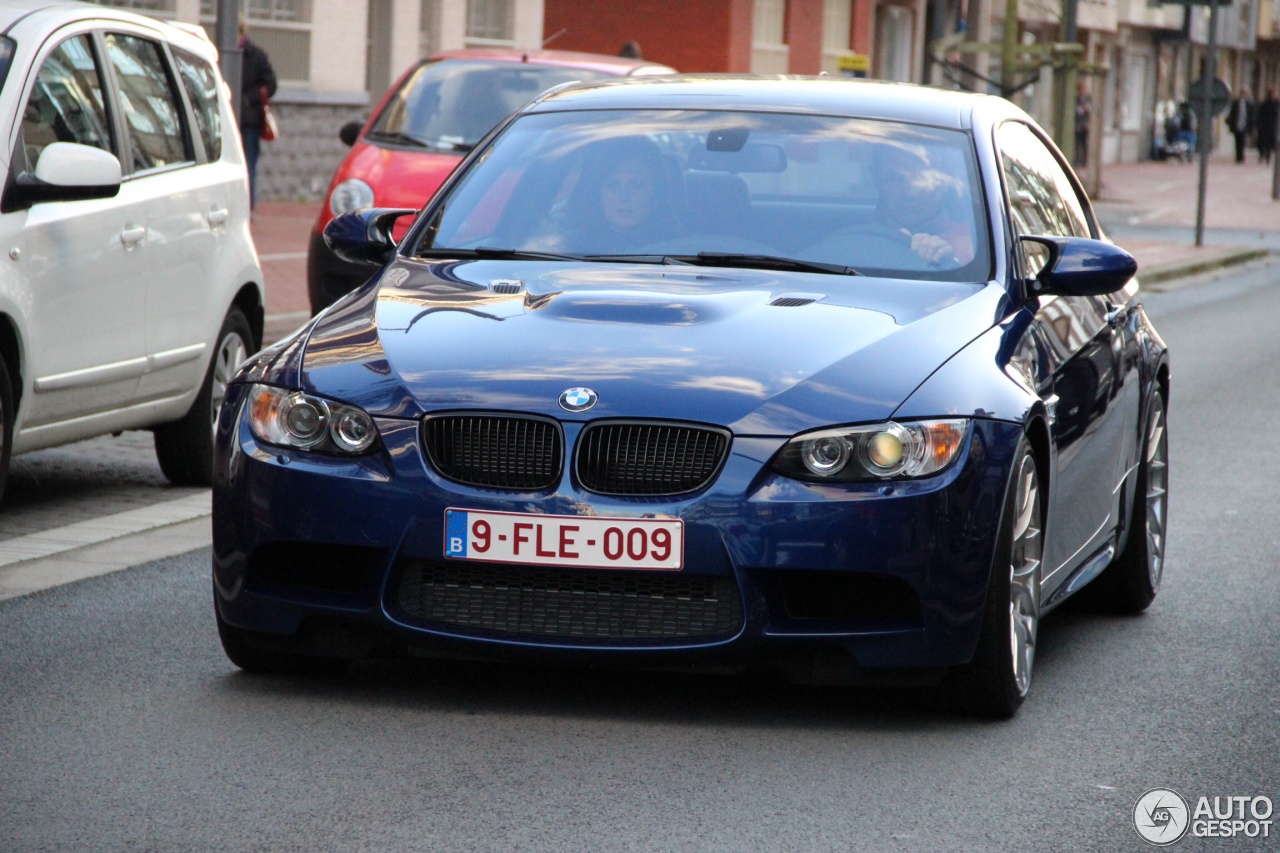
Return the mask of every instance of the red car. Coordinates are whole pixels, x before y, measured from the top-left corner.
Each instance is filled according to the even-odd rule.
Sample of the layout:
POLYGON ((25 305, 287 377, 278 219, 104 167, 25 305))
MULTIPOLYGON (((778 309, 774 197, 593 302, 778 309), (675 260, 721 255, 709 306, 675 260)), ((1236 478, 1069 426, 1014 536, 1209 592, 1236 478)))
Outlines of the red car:
MULTIPOLYGON (((471 149, 502 119, 544 90, 565 82, 615 76, 670 74, 676 69, 642 60, 557 50, 471 49, 441 52, 414 65, 391 87, 363 128, 355 121, 341 128, 340 137, 352 148, 334 175, 311 236, 308 255, 308 286, 312 312, 317 313, 370 277, 368 269, 338 259, 323 242, 322 230, 335 215, 367 207, 421 208, 471 149)), ((398 240, 411 223, 408 216, 400 222, 395 235, 398 240)))

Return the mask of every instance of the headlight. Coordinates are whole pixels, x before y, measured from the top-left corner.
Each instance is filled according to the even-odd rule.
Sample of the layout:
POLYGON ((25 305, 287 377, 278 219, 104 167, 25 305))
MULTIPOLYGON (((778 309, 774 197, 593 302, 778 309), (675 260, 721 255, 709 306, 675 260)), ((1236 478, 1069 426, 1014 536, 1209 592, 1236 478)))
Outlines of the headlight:
POLYGON ((331 213, 335 216, 354 210, 375 207, 374 193, 369 184, 359 179, 346 179, 336 186, 330 196, 329 205, 331 213))
POLYGON ((256 438, 265 443, 285 447, 331 453, 359 454, 371 449, 378 436, 376 426, 370 416, 359 408, 325 400, 299 392, 265 385, 253 385, 247 400, 250 426, 256 438))
POLYGON ((776 457, 772 467, 777 472, 792 478, 816 482, 851 482, 924 477, 942 471, 958 454, 968 433, 969 422, 966 418, 902 423, 890 422, 868 426, 846 427, 805 434, 793 438, 776 457))

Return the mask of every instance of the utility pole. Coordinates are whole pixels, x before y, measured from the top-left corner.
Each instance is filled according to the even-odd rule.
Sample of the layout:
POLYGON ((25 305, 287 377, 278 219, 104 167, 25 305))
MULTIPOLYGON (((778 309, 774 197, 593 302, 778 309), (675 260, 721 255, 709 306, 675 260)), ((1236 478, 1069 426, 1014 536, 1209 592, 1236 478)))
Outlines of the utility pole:
MULTIPOLYGON (((1058 146, 1068 161, 1074 163, 1076 159, 1075 142, 1075 93, 1078 76, 1078 54, 1071 53, 1063 56, 1063 62, 1055 77, 1055 96, 1057 109, 1055 119, 1055 126, 1058 131, 1058 146)), ((1071 45, 1078 43, 1077 11, 1079 0, 1062 0, 1060 43, 1071 45)))
POLYGON ((1195 246, 1199 247, 1204 245, 1204 223, 1208 165, 1213 125, 1212 101, 1216 76, 1216 37, 1218 0, 1209 0, 1209 23, 1206 70, 1204 75, 1199 108, 1199 116, 1198 138, 1200 151, 1199 175, 1195 237, 1195 246))
POLYGON ((217 42, 220 69, 230 91, 233 110, 238 122, 241 110, 242 72, 242 51, 239 45, 238 29, 240 0, 217 0, 216 25, 217 42))

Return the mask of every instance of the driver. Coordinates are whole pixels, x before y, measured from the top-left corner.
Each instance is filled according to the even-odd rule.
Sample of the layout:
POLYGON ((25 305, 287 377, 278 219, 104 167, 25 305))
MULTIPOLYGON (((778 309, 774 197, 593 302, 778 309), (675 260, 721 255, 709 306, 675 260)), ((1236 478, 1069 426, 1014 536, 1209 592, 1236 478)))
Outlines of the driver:
POLYGON ((975 257, 975 239, 970 215, 966 215, 965 200, 968 196, 963 181, 931 164, 924 153, 916 146, 884 143, 876 146, 872 160, 874 180, 879 196, 878 208, 890 228, 901 234, 913 253, 934 267, 958 267, 970 263, 975 257))

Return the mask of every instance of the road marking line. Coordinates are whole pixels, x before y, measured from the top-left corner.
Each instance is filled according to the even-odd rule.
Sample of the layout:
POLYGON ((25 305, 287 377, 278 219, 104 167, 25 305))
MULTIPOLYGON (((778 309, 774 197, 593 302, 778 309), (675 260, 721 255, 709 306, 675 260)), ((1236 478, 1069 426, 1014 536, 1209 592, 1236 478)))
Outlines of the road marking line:
POLYGON ((6 540, 0 542, 0 567, 46 557, 125 536, 211 515, 211 492, 205 491, 198 494, 162 503, 6 540))
POLYGON ((263 254, 259 254, 259 262, 265 262, 304 259, 309 255, 304 251, 302 252, 290 252, 263 254))

